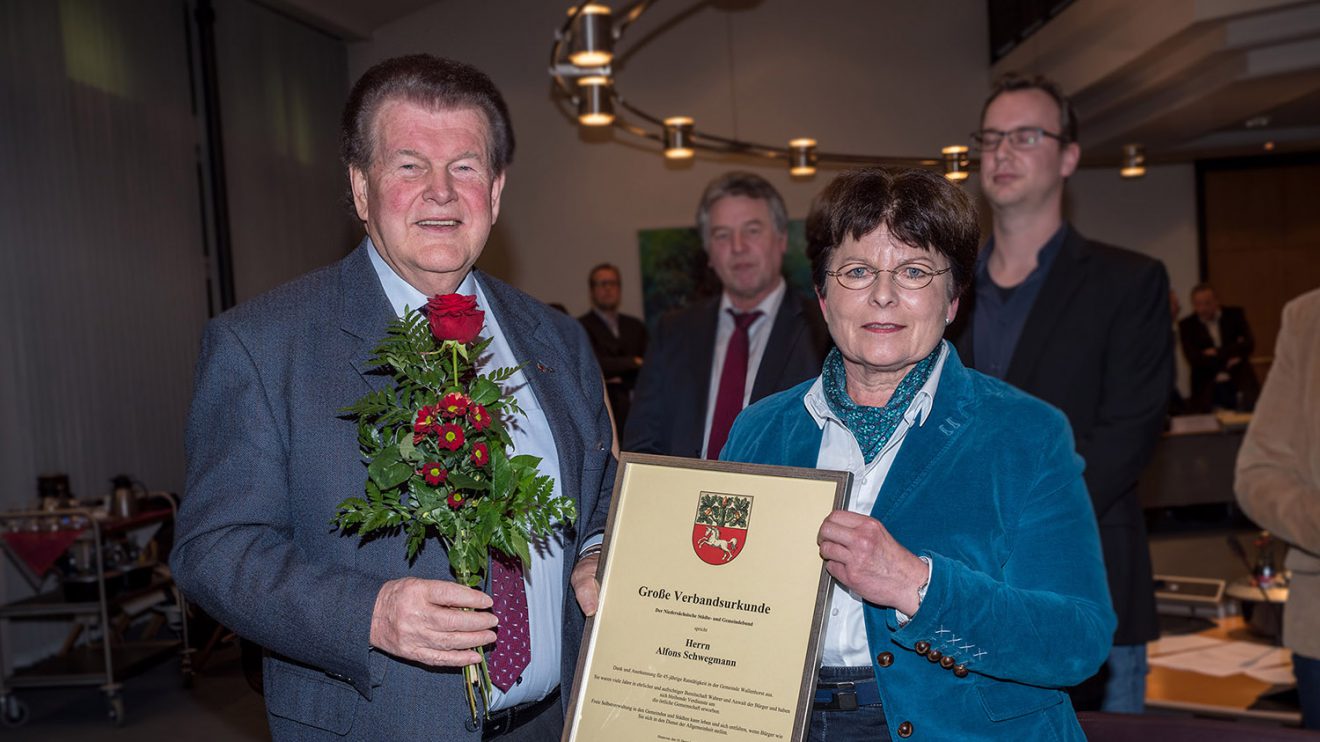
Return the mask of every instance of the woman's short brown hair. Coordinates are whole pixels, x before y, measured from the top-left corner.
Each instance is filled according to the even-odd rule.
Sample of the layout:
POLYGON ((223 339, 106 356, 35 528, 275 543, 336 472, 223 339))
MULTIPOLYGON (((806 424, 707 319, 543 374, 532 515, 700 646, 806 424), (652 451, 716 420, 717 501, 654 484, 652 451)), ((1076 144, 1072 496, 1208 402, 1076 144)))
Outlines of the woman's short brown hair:
POLYGON ((945 255, 951 267, 951 299, 959 296, 971 282, 980 238, 980 229, 976 210, 971 200, 963 191, 940 174, 928 170, 889 168, 869 168, 845 172, 834 179, 814 200, 806 221, 807 255, 811 263, 813 281, 818 294, 824 297, 830 260, 835 249, 848 237, 858 240, 884 225, 897 242, 945 255))

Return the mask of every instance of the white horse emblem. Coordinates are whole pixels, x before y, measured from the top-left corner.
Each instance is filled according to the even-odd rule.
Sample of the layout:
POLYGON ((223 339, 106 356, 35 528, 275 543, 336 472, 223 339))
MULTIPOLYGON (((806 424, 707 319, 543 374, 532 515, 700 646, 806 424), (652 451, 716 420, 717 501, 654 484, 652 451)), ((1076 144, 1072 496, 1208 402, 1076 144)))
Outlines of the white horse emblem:
POLYGON ((726 540, 719 538, 719 531, 713 527, 707 526, 705 536, 696 543, 699 545, 706 545, 719 550, 723 553, 722 561, 726 562, 732 559, 737 548, 738 540, 736 536, 726 540))

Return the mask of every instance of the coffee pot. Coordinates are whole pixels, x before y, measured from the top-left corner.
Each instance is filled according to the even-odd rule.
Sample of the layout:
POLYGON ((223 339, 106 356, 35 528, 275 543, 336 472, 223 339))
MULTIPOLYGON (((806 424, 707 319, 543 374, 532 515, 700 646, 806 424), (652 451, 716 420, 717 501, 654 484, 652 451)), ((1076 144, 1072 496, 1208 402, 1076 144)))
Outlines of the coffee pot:
POLYGON ((138 512, 138 501, 137 494, 134 489, 132 477, 125 475, 119 475, 111 479, 113 490, 109 503, 108 511, 111 516, 122 518, 130 518, 138 512))

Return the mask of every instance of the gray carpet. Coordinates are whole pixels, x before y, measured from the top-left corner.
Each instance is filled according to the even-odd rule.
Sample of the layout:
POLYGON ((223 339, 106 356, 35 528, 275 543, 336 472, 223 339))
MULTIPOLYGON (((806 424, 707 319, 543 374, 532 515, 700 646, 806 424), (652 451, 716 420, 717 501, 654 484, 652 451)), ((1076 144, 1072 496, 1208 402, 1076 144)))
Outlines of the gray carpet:
POLYGON ((15 693, 30 709, 30 720, 22 727, 0 729, 0 738, 7 742, 52 742, 56 740, 77 740, 83 742, 114 740, 139 742, 184 739, 188 742, 242 742, 270 740, 262 699, 248 687, 241 671, 237 646, 218 648, 189 689, 184 688, 177 658, 124 681, 123 696, 126 716, 121 727, 110 722, 105 695, 96 688, 21 689, 15 693))

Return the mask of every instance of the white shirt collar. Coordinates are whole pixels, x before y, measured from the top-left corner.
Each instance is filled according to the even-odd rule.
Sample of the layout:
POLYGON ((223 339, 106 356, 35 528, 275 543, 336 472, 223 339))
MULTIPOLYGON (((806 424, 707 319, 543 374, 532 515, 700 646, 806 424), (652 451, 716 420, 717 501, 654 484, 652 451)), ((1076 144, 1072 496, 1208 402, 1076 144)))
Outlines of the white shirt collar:
MULTIPOLYGON (((385 262, 368 236, 367 243, 370 260, 386 295, 396 316, 402 317, 409 310, 416 310, 426 306, 429 297, 411 285, 400 276, 385 262)), ((460 284, 455 293, 480 296, 473 271, 469 270, 460 284)))
MULTIPOLYGON (((769 318, 772 325, 786 293, 787 284, 781 276, 777 287, 752 309, 761 311, 763 317, 769 318)), ((729 317, 728 310, 740 311, 732 303, 727 293, 722 293, 719 308, 719 315, 722 320, 729 317)))

